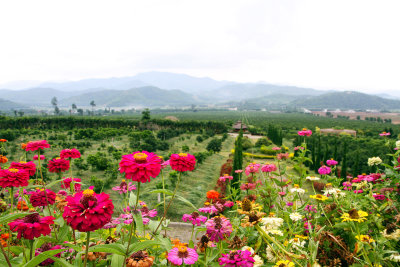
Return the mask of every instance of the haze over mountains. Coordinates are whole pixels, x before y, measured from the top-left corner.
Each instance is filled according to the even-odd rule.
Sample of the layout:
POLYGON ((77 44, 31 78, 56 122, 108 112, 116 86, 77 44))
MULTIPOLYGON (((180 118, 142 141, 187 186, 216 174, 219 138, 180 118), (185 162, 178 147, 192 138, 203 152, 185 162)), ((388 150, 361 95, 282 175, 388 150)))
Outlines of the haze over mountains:
POLYGON ((93 99, 98 107, 175 107, 202 104, 206 105, 213 104, 233 107, 237 106, 249 109, 260 108, 274 108, 284 105, 302 108, 331 108, 354 109, 399 109, 400 101, 377 96, 354 92, 323 91, 310 88, 276 85, 264 83, 240 83, 228 81, 217 81, 210 78, 198 78, 183 74, 160 72, 147 72, 130 77, 98 79, 88 79, 77 81, 55 83, 51 82, 40 83, 32 81, 9 83, 9 88, 0 89, 0 109, 5 110, 27 108, 45 108, 51 106, 50 102, 53 97, 57 97, 60 107, 70 107, 73 103, 79 106, 87 107, 93 99), (24 84, 31 84, 35 87, 18 90, 9 90, 19 88, 24 84))

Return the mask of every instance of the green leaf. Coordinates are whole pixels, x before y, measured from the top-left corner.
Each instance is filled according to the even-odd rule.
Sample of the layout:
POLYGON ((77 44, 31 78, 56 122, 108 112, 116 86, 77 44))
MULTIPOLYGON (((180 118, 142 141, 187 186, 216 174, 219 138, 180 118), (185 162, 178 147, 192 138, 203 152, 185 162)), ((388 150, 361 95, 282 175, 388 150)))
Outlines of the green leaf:
POLYGON ((132 213, 134 220, 136 224, 136 228, 139 233, 143 233, 144 229, 142 214, 139 212, 137 213, 132 213))
POLYGON ((89 247, 89 252, 104 252, 116 254, 120 255, 125 256, 125 254, 126 250, 124 246, 120 244, 113 243, 111 244, 105 244, 89 247))
POLYGON ((121 255, 115 254, 113 254, 111 260, 111 267, 119 267, 124 266, 124 261, 125 257, 121 255))
POLYGON ((73 267, 73 265, 69 263, 65 260, 57 257, 51 256, 50 258, 55 261, 56 264, 57 262, 57 266, 68 267, 73 267))
POLYGON ((14 214, 10 214, 6 215, 0 217, 0 224, 4 224, 6 223, 22 217, 24 217, 29 214, 27 213, 18 213, 14 214))
POLYGON ((160 193, 164 193, 168 195, 173 195, 173 192, 171 190, 165 189, 155 189, 157 190, 152 190, 148 192, 145 193, 153 194, 160 193))
POLYGON ((136 202, 136 195, 132 192, 130 192, 129 201, 129 206, 134 206, 136 202))
POLYGON ((197 210, 196 206, 195 206, 189 201, 183 197, 178 195, 176 195, 176 199, 177 199, 191 207, 195 210, 197 210))
POLYGON ((140 241, 136 243, 132 243, 130 247, 129 255, 140 250, 144 250, 150 247, 152 247, 160 244, 159 243, 157 240, 148 240, 146 241, 140 241))
POLYGON ((65 249, 56 249, 54 250, 50 250, 43 252, 40 254, 32 258, 29 262, 24 265, 24 267, 34 267, 38 265, 42 262, 47 259, 51 256, 53 256, 61 252, 65 251, 65 249))

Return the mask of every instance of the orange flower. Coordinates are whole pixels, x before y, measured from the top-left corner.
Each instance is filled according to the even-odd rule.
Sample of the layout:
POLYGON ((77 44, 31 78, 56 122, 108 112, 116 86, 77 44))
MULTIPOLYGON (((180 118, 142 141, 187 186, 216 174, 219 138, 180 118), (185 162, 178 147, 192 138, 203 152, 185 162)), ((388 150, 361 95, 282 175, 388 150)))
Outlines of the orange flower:
POLYGON ((219 198, 219 194, 218 192, 214 190, 209 190, 211 191, 208 191, 206 195, 208 199, 212 199, 215 200, 219 198))
POLYGON ((26 149, 27 145, 26 143, 21 143, 21 149, 25 150, 26 149))
POLYGON ((18 210, 22 210, 25 211, 29 209, 25 201, 18 201, 17 208, 18 210))
POLYGON ((0 163, 4 163, 8 162, 8 158, 6 156, 0 155, 0 163))
POLYGON ((4 142, 3 143, 8 141, 5 139, 0 139, 0 142, 4 142))

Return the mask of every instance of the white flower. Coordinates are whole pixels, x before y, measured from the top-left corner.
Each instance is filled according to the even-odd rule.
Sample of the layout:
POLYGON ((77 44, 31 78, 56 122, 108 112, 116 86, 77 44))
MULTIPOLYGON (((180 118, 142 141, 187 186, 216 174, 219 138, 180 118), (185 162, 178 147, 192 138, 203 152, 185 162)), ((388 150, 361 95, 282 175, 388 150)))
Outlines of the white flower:
POLYGON ((368 165, 371 166, 378 165, 382 163, 382 160, 378 157, 371 157, 373 158, 369 158, 368 161, 368 165))
POLYGON ((288 216, 295 222, 296 222, 302 219, 302 215, 300 213, 296 212, 294 213, 292 213, 288 216))
POLYGON ((263 266, 264 263, 262 258, 260 256, 256 255, 252 258, 256 261, 253 263, 253 267, 258 267, 263 266))
POLYGON ((400 238, 400 229, 396 229, 395 231, 390 234, 387 234, 387 229, 385 229, 382 233, 383 236, 388 239, 395 240, 399 240, 400 238))
POLYGON ((388 258, 392 261, 396 262, 400 262, 400 254, 394 254, 392 255, 388 258))
POLYGON ((263 230, 268 234, 272 235, 276 235, 283 236, 283 232, 280 230, 275 229, 271 229, 269 230, 264 227, 266 226, 262 226, 263 230))
POLYGON ((244 246, 244 248, 243 246, 241 250, 243 251, 247 251, 246 250, 251 252, 251 254, 254 254, 254 249, 248 246, 244 246))
POLYGON ((266 249, 266 256, 268 261, 270 262, 274 262, 276 261, 276 257, 273 251, 271 246, 268 245, 266 249))
POLYGON ((400 149, 400 140, 399 140, 397 142, 396 140, 395 146, 396 144, 396 148, 400 149))
POLYGON ((292 193, 296 192, 300 194, 304 194, 305 192, 305 190, 301 188, 299 188, 293 187, 295 188, 291 188, 290 191, 292 193))
POLYGON ((281 218, 273 217, 264 217, 263 219, 262 217, 261 223, 268 229, 276 229, 280 227, 283 223, 285 221, 281 218))
POLYGON ((290 239, 289 242, 289 243, 293 245, 294 248, 299 249, 304 248, 304 246, 306 242, 307 241, 302 240, 298 238, 292 238, 294 239, 290 239))
POLYGON ((315 181, 320 180, 320 178, 315 176, 307 176, 306 179, 311 181, 315 181))
POLYGON ((332 195, 336 197, 341 196, 345 196, 346 194, 341 190, 337 188, 328 188, 330 189, 323 190, 325 196, 328 196, 332 195))

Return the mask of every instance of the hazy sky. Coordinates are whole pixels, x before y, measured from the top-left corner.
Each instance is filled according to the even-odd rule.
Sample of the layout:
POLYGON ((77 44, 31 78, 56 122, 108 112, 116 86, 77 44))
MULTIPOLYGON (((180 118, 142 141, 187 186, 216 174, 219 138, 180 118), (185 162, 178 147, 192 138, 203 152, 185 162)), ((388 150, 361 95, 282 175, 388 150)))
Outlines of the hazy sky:
POLYGON ((73 0, 64 1, 18 0, 20 1, 0 1, 0 83, 22 80, 61 81, 97 77, 130 76, 140 72, 154 70, 184 73, 196 76, 208 76, 216 79, 249 82, 263 81, 274 83, 332 89, 349 89, 370 92, 393 92, 400 91, 399 67, 400 63, 400 1, 338 0, 327 1, 321 0, 310 1, 294 0, 245 0, 241 1, 231 0, 200 0, 196 1, 186 0, 105 1, 73 0))

